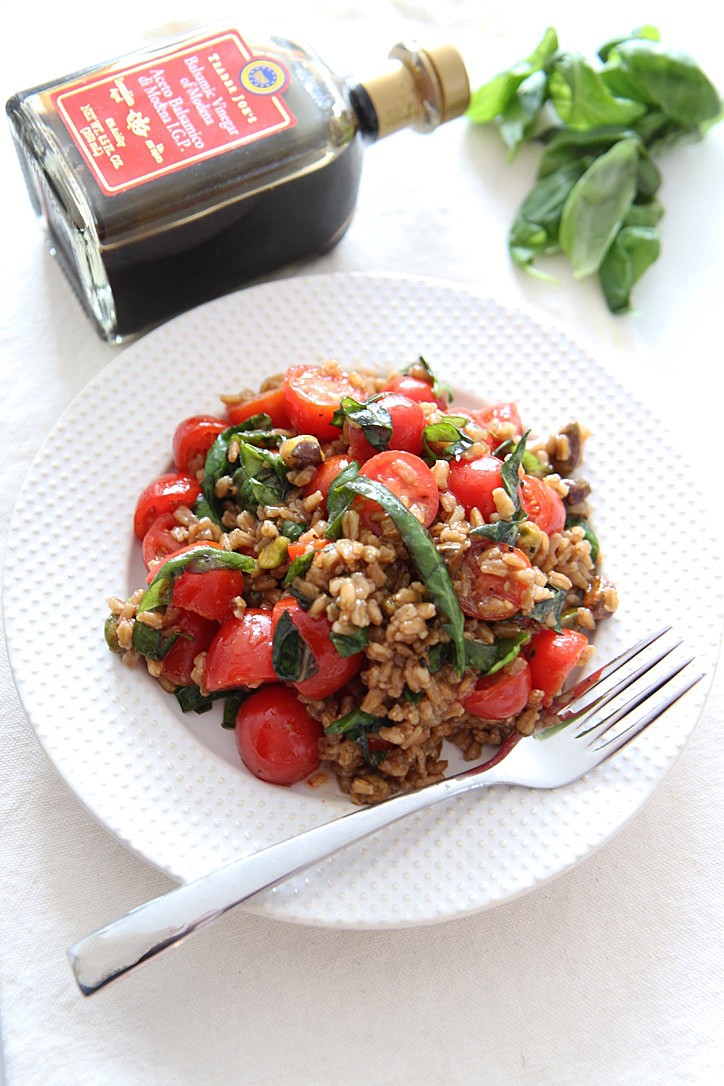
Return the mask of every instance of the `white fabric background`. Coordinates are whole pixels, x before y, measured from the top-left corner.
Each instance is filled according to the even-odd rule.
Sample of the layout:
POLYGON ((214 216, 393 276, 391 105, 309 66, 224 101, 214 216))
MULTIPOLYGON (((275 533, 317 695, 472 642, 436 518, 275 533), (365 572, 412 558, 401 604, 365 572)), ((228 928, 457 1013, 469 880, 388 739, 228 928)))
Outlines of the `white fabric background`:
MULTIPOLYGON (((724 695, 721 668, 692 740, 652 800, 617 837, 579 867, 520 900, 459 922, 396 932, 341 932, 282 925, 240 912, 88 1001, 76 993, 64 949, 77 938, 172 884, 125 849, 74 799, 37 743, 13 687, 4 646, 0 650, 2 885, 0 889, 0 1011, 8 1086, 44 1084, 338 1084, 519 1084, 523 1086, 702 1084, 720 1081, 724 1065, 722 978, 724 695)), ((304 271, 359 270, 430 274, 462 282, 560 325, 652 406, 679 436, 683 452, 695 459, 711 503, 691 527, 667 524, 665 510, 651 510, 672 547, 690 539, 688 558, 696 577, 695 529, 721 533, 720 441, 724 127, 663 160, 664 252, 635 295, 641 312, 623 319, 608 316, 594 286, 573 283, 563 268, 557 288, 519 276, 508 265, 506 228, 534 173, 535 155, 507 166, 497 139, 460 121, 428 139, 405 133, 369 150, 356 218, 339 248, 304 271)), ((531 50, 547 24, 557 27, 563 46, 590 53, 605 39, 647 21, 660 25, 667 42, 690 50, 724 91, 721 43, 704 0, 650 5, 612 0, 604 5, 456 0, 344 3, 308 0, 304 5, 276 2, 260 15, 276 29, 303 34, 341 71, 365 72, 401 37, 454 41, 464 50, 474 85, 531 50)), ((69 401, 116 352, 98 340, 77 307, 35 226, 6 131, 0 146, 3 243, 0 261, 1 463, 0 518, 4 545, 17 490, 42 439, 69 401)), ((2 16, 2 96, 138 44, 180 25, 234 14, 245 29, 244 5, 130 2, 102 7, 81 1, 41 12, 28 4, 2 16)), ((69 512, 58 494, 38 495, 38 517, 59 531, 69 512)), ((53 592, 53 569, 38 571, 53 592)))

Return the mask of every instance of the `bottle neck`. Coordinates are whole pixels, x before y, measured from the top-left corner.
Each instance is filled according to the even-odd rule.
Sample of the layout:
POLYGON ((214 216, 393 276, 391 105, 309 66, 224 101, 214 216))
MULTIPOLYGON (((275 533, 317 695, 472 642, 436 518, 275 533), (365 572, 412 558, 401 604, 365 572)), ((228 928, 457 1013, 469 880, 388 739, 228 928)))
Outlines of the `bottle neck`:
POLYGON ((361 132, 369 139, 376 140, 407 127, 423 133, 431 132, 440 125, 463 114, 470 101, 470 86, 464 63, 456 48, 446 45, 426 49, 410 44, 400 43, 390 52, 390 64, 385 71, 352 87, 350 91, 350 100, 359 122, 361 132))

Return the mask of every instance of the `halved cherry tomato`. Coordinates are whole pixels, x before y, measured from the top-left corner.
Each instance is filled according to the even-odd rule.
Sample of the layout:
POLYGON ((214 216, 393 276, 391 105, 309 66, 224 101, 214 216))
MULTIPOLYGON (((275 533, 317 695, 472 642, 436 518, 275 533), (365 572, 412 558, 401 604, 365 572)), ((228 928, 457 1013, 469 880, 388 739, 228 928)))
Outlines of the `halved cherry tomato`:
POLYGON ((172 533, 172 529, 179 527, 179 523, 172 513, 166 513, 156 518, 153 522, 143 538, 142 547, 143 560, 148 570, 155 570, 159 562, 180 549, 184 544, 179 542, 172 533))
POLYGON ((544 628, 533 637, 526 648, 526 654, 529 664, 534 688, 544 691, 546 705, 560 692, 570 672, 579 662, 582 654, 588 643, 584 634, 574 630, 565 630, 558 632, 544 628))
POLYGON ((458 595, 460 606, 465 614, 487 621, 506 620, 520 610, 528 583, 515 577, 515 573, 521 569, 529 569, 531 564, 526 555, 518 548, 508 548, 480 538, 471 538, 470 545, 461 562, 458 575, 460 584, 458 595), (496 545, 502 553, 508 549, 518 559, 515 567, 505 567, 506 572, 499 574, 481 570, 480 564, 496 545))
POLYGON ((289 544, 287 555, 290 563, 310 550, 320 550, 331 543, 325 539, 316 538, 306 543, 294 542, 289 544))
MULTIPOLYGON (((183 420, 176 429, 173 440, 173 451, 174 461, 179 471, 189 473, 193 462, 205 457, 217 436, 226 428, 228 424, 214 416, 206 415, 198 415, 183 420)), ((202 466, 197 462, 196 467, 202 466)))
POLYGON ((179 629, 181 633, 162 661, 162 672, 165 677, 179 686, 192 685, 191 675, 194 667, 194 660, 197 655, 207 650, 218 629, 219 624, 192 612, 179 609, 167 613, 167 617, 172 622, 172 626, 179 629))
POLYGON ((174 584, 172 602, 178 606, 219 622, 224 622, 232 616, 232 601, 242 594, 244 586, 243 574, 237 569, 225 568, 209 570, 202 573, 186 571, 179 576, 174 584))
POLYGON ((353 458, 347 454, 339 454, 327 458, 317 469, 312 479, 303 489, 303 496, 307 497, 317 491, 321 491, 325 500, 330 487, 336 476, 348 467, 353 458))
POLYGON ((448 488, 464 507, 468 516, 474 507, 478 509, 486 522, 489 522, 492 514, 497 511, 492 491, 503 486, 503 481, 501 472, 502 462, 491 454, 471 460, 454 460, 450 462, 448 488))
POLYGON ((235 729, 237 748, 244 764, 259 779, 275 784, 290 785, 302 780, 317 769, 320 763, 319 752, 319 741, 323 733, 321 725, 314 720, 290 688, 282 686, 262 688, 245 699, 237 713, 235 729))
POLYGON ((262 393, 242 403, 232 405, 227 408, 227 414, 230 425, 239 425, 254 415, 264 413, 270 416, 275 427, 286 429, 290 428, 291 422, 287 408, 284 388, 281 386, 262 393))
POLYGON ((325 698, 339 691, 361 668, 364 658, 361 652, 345 658, 339 654, 330 639, 331 625, 325 615, 311 617, 294 597, 288 596, 279 600, 274 606, 272 616, 272 637, 284 611, 288 613, 296 628, 311 650, 318 667, 317 673, 309 678, 292 684, 298 692, 314 700, 325 698))
MULTIPOLYGON (((417 456, 409 452, 389 450, 375 455, 362 466, 359 476, 364 476, 381 483, 400 499, 425 527, 429 527, 436 517, 439 506, 439 493, 437 484, 429 467, 417 456)), ((357 499, 361 517, 366 526, 373 530, 377 528, 382 515, 381 507, 371 499, 357 499)))
MULTIPOLYGON (((406 396, 395 393, 384 393, 375 401, 389 412, 392 427, 392 431, 388 444, 389 450, 402 450, 419 455, 422 448, 422 435, 426 422, 424 414, 418 403, 406 396)), ((375 455, 375 449, 367 440, 362 429, 358 426, 348 423, 347 430, 351 457, 360 462, 366 461, 375 455)))
POLYGON ((286 407, 292 424, 298 432, 312 434, 322 440, 329 441, 340 437, 341 429, 332 424, 332 417, 345 396, 359 397, 360 390, 345 373, 319 366, 303 365, 289 367, 284 376, 284 395, 286 407))
POLYGON ((520 436, 523 432, 523 427, 519 412, 516 404, 512 402, 501 402, 479 411, 475 413, 480 423, 484 427, 492 426, 496 428, 499 423, 512 423, 515 429, 515 433, 520 436))
POLYGON ((264 683, 276 682, 277 678, 272 667, 272 611, 247 607, 241 618, 231 618, 223 624, 209 646, 205 667, 204 682, 207 689, 212 691, 242 687, 257 687, 264 683))
POLYGON ((563 501, 557 493, 540 479, 526 474, 521 476, 520 489, 521 504, 530 519, 544 532, 549 535, 563 530, 566 518, 566 509, 563 501))
POLYGON ((463 706, 467 712, 490 721, 503 721, 518 715, 526 707, 533 686, 530 669, 526 660, 518 656, 508 665, 492 675, 483 676, 471 692, 462 699, 463 706))
POLYGON ((134 531, 137 538, 141 541, 154 521, 162 514, 169 513, 182 506, 192 507, 201 493, 201 489, 196 479, 185 473, 166 473, 155 480, 146 487, 138 499, 134 515, 134 531))
POLYGON ((407 398, 417 402, 432 402, 442 409, 447 409, 447 402, 445 396, 436 396, 433 392, 432 384, 424 379, 404 374, 398 374, 389 380, 382 390, 399 393, 407 398))

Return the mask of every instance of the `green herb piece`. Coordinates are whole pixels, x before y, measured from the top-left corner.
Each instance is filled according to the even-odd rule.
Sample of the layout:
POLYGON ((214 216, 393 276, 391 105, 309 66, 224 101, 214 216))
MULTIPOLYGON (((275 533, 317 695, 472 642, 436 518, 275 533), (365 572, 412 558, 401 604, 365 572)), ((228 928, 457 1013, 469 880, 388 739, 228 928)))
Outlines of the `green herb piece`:
POLYGON ((409 704, 416 705, 421 701, 424 696, 424 691, 413 691, 406 685, 404 686, 402 695, 403 699, 409 704))
POLYGON ((283 504, 292 488, 287 479, 287 467, 278 452, 256 446, 246 441, 239 442, 239 457, 235 464, 232 477, 236 492, 236 499, 241 507, 254 513, 259 506, 270 506, 283 504))
POLYGON ((405 375, 417 369, 422 368, 430 381, 432 396, 437 399, 445 399, 451 403, 454 397, 453 393, 449 386, 439 379, 433 371, 431 367, 424 357, 419 356, 417 362, 403 368, 399 372, 405 375))
POLYGON ((522 646, 530 640, 530 634, 526 631, 522 630, 512 638, 498 639, 491 644, 469 639, 465 641, 466 659, 466 669, 477 671, 483 674, 493 674, 512 661, 520 653, 522 646))
POLYGON ((272 666, 275 673, 280 680, 288 682, 301 682, 315 675, 318 670, 318 665, 310 646, 299 632, 288 612, 284 610, 275 629, 272 647, 272 666))
POLYGON ((118 641, 117 631, 118 625, 118 617, 112 613, 107 616, 104 626, 104 637, 108 648, 115 654, 120 654, 122 650, 118 641))
POLYGON ((153 610, 166 606, 170 603, 176 578, 182 573, 188 571, 199 574, 210 571, 225 568, 236 569, 244 573, 251 573, 256 565, 250 556, 199 543, 193 550, 182 552, 167 559, 159 569, 142 598, 137 609, 137 613, 153 610))
POLYGON ((455 459, 459 459, 464 451, 472 446, 473 442, 463 429, 467 422, 465 418, 458 416, 451 416, 436 423, 429 424, 424 428, 422 436, 424 450, 431 459, 449 461, 455 459))
POLYGON ((616 82, 616 76, 623 74, 627 77, 626 87, 628 94, 635 94, 638 100, 655 105, 672 121, 690 134, 690 130, 697 128, 702 135, 701 127, 718 118, 721 112, 721 101, 717 90, 693 60, 684 54, 666 49, 660 42, 639 38, 619 42, 607 55, 607 65, 602 77, 610 86, 616 82))
POLYGON ((235 728, 237 715, 240 707, 249 695, 249 691, 240 691, 230 694, 227 692, 225 697, 223 713, 221 723, 222 727, 230 730, 235 728))
POLYGON ((603 125, 629 125, 646 111, 646 107, 641 103, 613 96, 599 74, 580 56, 565 53, 556 58, 548 81, 551 101, 563 124, 575 130, 588 130, 603 125))
POLYGON ((508 243, 510 255, 514 262, 532 274, 544 277, 532 264, 536 257, 554 254, 560 252, 559 231, 563 209, 574 186, 586 169, 587 161, 581 160, 559 168, 538 181, 519 209, 509 232, 508 243))
POLYGON ((565 527, 568 528, 579 526, 584 529, 584 537, 589 542, 591 549, 591 560, 595 566, 600 552, 599 540, 587 520, 583 517, 569 514, 566 518, 565 527))
POLYGON ((132 637, 132 644, 134 649, 145 658, 158 661, 163 660, 173 645, 181 635, 180 631, 176 631, 166 634, 161 630, 151 628, 140 622, 134 622, 132 637))
POLYGON ((492 122, 504 117, 512 105, 521 85, 537 72, 544 71, 558 53, 558 39, 554 28, 547 28, 542 39, 530 55, 506 71, 500 73, 472 93, 467 115, 473 123, 483 123, 492 122))
POLYGON ((392 434, 392 420, 389 410, 379 401, 379 397, 373 397, 364 403, 360 403, 350 396, 343 398, 332 420, 333 425, 342 427, 346 420, 359 427, 369 444, 378 452, 387 450, 392 434))
POLYGON ((212 708, 215 701, 226 696, 226 692, 221 691, 202 694, 200 688, 195 685, 176 687, 174 694, 181 709, 184 713, 191 712, 202 714, 208 711, 212 708))
POLYGON ((530 431, 528 430, 523 435, 514 449, 504 462, 501 468, 501 475, 505 491, 513 503, 514 507, 513 520, 525 519, 526 514, 522 511, 520 495, 520 470, 526 451, 526 444, 530 431))
POLYGON ((387 750, 370 752, 368 742, 369 735, 377 733, 381 728, 391 726, 392 722, 385 717, 373 715, 356 708, 330 725, 325 728, 325 733, 333 735, 341 735, 355 742, 362 752, 366 762, 371 765, 379 765, 387 755, 387 750))
POLYGON ((346 468, 335 477, 328 491, 326 502, 328 516, 327 527, 325 534, 326 538, 334 540, 340 538, 342 531, 342 521, 344 514, 350 507, 354 499, 354 495, 347 490, 347 484, 357 478, 360 468, 360 464, 353 460, 346 468))
POLYGON ((619 231, 603 259, 599 271, 599 280, 610 311, 615 314, 628 313, 631 309, 631 293, 633 288, 647 269, 658 259, 660 252, 660 240, 658 231, 654 227, 636 226, 624 226, 619 231))
POLYGON ((563 209, 560 224, 560 245, 571 264, 574 276, 580 279, 597 271, 633 203, 636 194, 638 162, 638 140, 625 139, 616 143, 607 151, 596 159, 571 190, 563 209))
MULTIPOLYGON (((216 523, 220 523, 223 510, 222 504, 216 496, 216 485, 221 478, 232 473, 236 465, 228 460, 229 448, 232 438, 243 434, 245 441, 262 445, 277 446, 282 438, 272 430, 273 422, 268 414, 256 414, 238 425, 229 427, 217 436, 207 453, 202 481, 203 515, 207 515, 216 523)), ((201 500, 197 504, 197 514, 201 500)))
POLYGON ((304 525, 288 520, 282 520, 280 524, 280 533, 292 542, 296 542, 306 529, 304 525))
POLYGON ((358 494, 376 501, 390 517, 400 535, 433 603, 448 621, 444 627, 453 641, 455 666, 460 675, 464 667, 464 619, 446 565, 431 536, 415 517, 389 489, 379 482, 359 475, 352 481, 345 484, 345 490, 354 494, 358 494))
POLYGON ((359 627, 351 634, 340 634, 332 631, 329 636, 330 640, 340 656, 347 657, 353 656, 363 650, 369 641, 369 627, 359 627))
POLYGON ((567 594, 564 589, 549 589, 553 594, 551 598, 537 602, 528 616, 543 625, 551 628, 558 632, 561 632, 561 618, 567 594))
POLYGON ((450 642, 440 642, 430 647, 428 651, 427 663, 428 669, 431 674, 437 673, 449 660, 452 654, 452 646, 450 642))
POLYGON ((298 556, 292 561, 286 574, 283 583, 286 586, 290 585, 297 577, 304 577, 310 568, 314 558, 315 551, 312 549, 298 556))
POLYGON ((496 543, 511 547, 516 545, 521 521, 513 520, 501 520, 494 523, 482 525, 471 530, 469 536, 474 538, 478 537, 490 540, 496 543))

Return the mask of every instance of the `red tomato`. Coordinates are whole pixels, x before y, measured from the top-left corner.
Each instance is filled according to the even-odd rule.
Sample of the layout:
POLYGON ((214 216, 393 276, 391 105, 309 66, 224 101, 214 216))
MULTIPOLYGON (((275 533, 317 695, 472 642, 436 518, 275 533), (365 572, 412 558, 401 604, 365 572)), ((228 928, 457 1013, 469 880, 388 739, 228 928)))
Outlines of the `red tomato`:
POLYGON ((198 654, 207 650, 218 629, 218 624, 192 612, 178 609, 170 615, 174 626, 181 631, 181 635, 175 642, 162 661, 162 672, 165 677, 179 686, 192 685, 191 675, 194 665, 194 659, 198 654))
POLYGON ((137 538, 141 541, 154 521, 164 513, 170 513, 181 506, 192 507, 201 493, 201 489, 196 479, 185 473, 168 473, 159 477, 146 487, 138 499, 134 515, 134 531, 137 538))
POLYGON ((232 616, 232 600, 242 594, 244 586, 243 574, 237 569, 225 568, 201 572, 185 571, 175 580, 172 600, 173 604, 219 622, 223 622, 232 616))
POLYGON ((501 472, 502 462, 492 455, 486 455, 472 460, 454 460, 450 462, 448 487, 465 509, 469 517, 473 508, 478 508, 486 523, 490 521, 491 516, 496 510, 493 494, 494 489, 504 486, 501 472))
POLYGON ((235 732, 238 751, 245 765, 259 779, 275 784, 290 785, 302 780, 317 769, 320 763, 318 748, 323 729, 310 715, 290 688, 281 686, 265 687, 251 695, 242 703, 237 714, 235 732))
POLYGON ((183 545, 172 535, 172 529, 180 526, 172 513, 166 513, 157 518, 153 522, 143 539, 142 548, 143 559, 147 569, 154 571, 159 562, 180 549, 183 545))
POLYGON ((255 414, 266 413, 271 417, 273 425, 278 428, 287 429, 291 427, 291 422, 286 404, 284 388, 282 386, 260 394, 242 403, 227 407, 227 414, 230 425, 239 425, 255 414))
POLYGON ((559 633, 549 629, 543 629, 532 638, 526 649, 534 688, 544 691, 546 705, 560 692, 570 672, 578 663, 582 654, 588 643, 587 638, 582 633, 572 630, 564 630, 559 633))
MULTIPOLYGON (((426 424, 425 416, 418 403, 405 396, 394 393, 383 393, 376 402, 385 408, 390 414, 392 430, 388 445, 390 450, 401 450, 416 454, 420 454, 422 447, 422 434, 426 424)), ((348 424, 348 434, 351 457, 361 463, 375 455, 375 450, 367 440, 361 428, 352 424, 348 424)))
MULTIPOLYGON (((429 527, 436 517, 439 506, 439 491, 431 470, 420 458, 409 452, 389 450, 375 455, 362 466, 359 474, 381 483, 402 501, 425 527, 429 527)), ((360 499, 359 508, 363 522, 372 530, 378 527, 381 514, 380 506, 371 499, 360 499)))
POLYGON ((471 692, 463 698, 462 703, 466 711, 474 715, 490 721, 503 721, 518 715, 526 707, 533 686, 530 669, 526 660, 519 656, 498 672, 482 677, 471 692))
MULTIPOLYGON (((468 615, 487 621, 508 619, 520 610, 527 585, 514 577, 514 568, 502 575, 481 570, 480 563, 488 552, 497 545, 489 541, 477 538, 472 540, 460 567, 460 585, 458 596, 461 609, 468 615)), ((512 553, 517 556, 521 564, 518 568, 530 568, 531 563, 525 554, 517 548, 511 548, 512 553)), ((499 545, 501 551, 509 549, 499 545)))
POLYGON ((340 656, 330 639, 331 625, 325 616, 310 617, 294 597, 288 596, 281 599, 274 605, 272 623, 272 636, 282 615, 286 610, 298 631, 311 649, 318 667, 317 673, 310 678, 292 684, 298 692, 314 700, 325 698, 338 691, 360 670, 364 658, 361 652, 349 657, 340 656))
POLYGON ((305 497, 309 496, 317 491, 321 491, 325 500, 330 487, 336 476, 348 467, 353 458, 346 454, 339 454, 327 458, 316 471, 311 481, 304 487, 302 492, 305 497))
POLYGON ((538 478, 525 474, 521 478, 520 488, 521 504, 530 519, 544 532, 549 535, 563 530, 566 518, 566 509, 563 501, 555 491, 538 478))
POLYGON ((289 544, 287 553, 290 563, 310 550, 320 550, 329 545, 330 541, 323 539, 316 538, 306 543, 293 542, 289 544))
POLYGON ((232 618, 225 622, 212 641, 207 654, 204 679, 205 686, 210 691, 247 687, 256 687, 262 684, 277 681, 272 665, 272 612, 267 610, 247 608, 241 618, 232 618))
POLYGON ((332 424, 332 418, 342 399, 348 395, 358 399, 360 391, 343 372, 328 371, 324 367, 309 365, 297 365, 289 368, 284 375, 284 394, 286 407, 292 424, 299 433, 313 434, 321 440, 330 441, 340 437, 341 430, 332 424))
POLYGON ((181 422, 175 432, 173 440, 173 451, 174 461, 179 471, 189 473, 192 462, 203 456, 205 458, 216 437, 226 428, 228 424, 214 416, 206 415, 200 415, 188 418, 181 422))
POLYGON ((418 402, 432 402, 442 409, 447 409, 447 399, 443 396, 434 396, 431 382, 410 375, 397 374, 384 386, 383 391, 399 393, 409 399, 418 402))
POLYGON ((490 407, 476 412, 477 417, 480 423, 483 427, 487 427, 491 425, 495 426, 500 423, 512 423, 515 428, 515 433, 520 436, 523 432, 523 427, 519 412, 516 404, 512 402, 501 402, 490 407))

